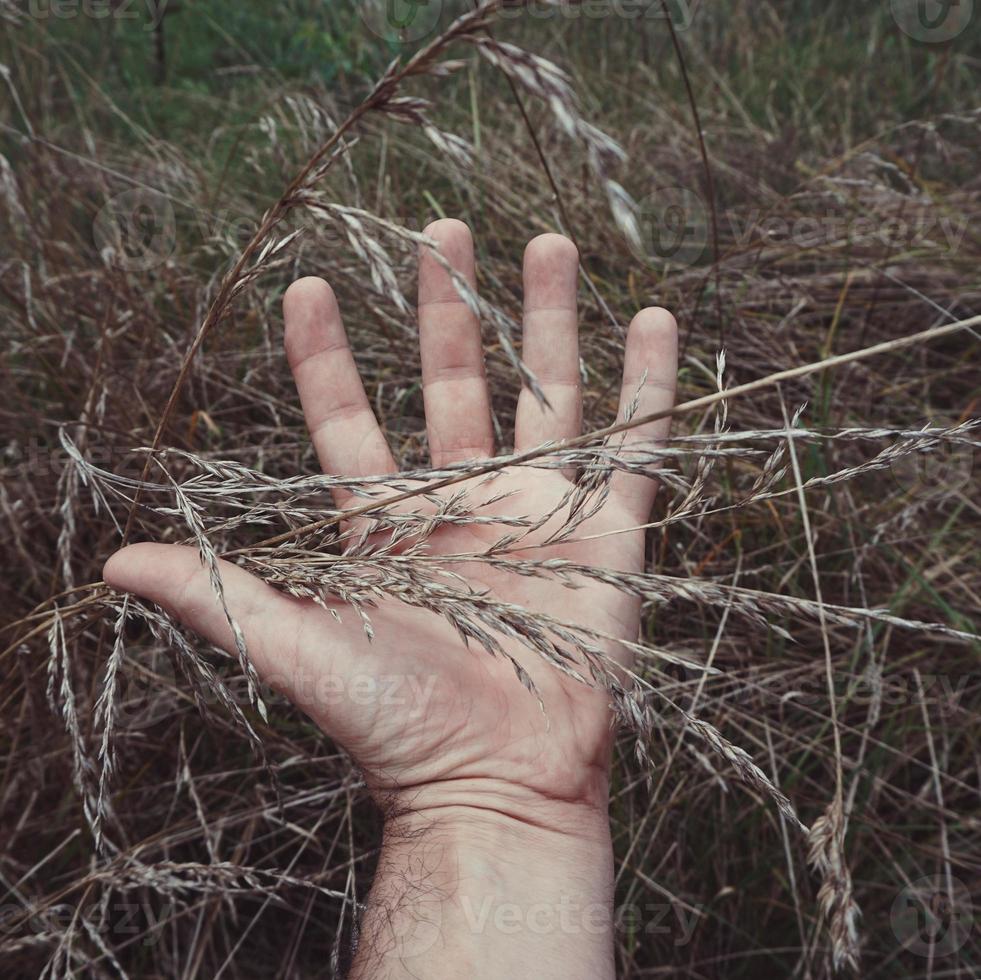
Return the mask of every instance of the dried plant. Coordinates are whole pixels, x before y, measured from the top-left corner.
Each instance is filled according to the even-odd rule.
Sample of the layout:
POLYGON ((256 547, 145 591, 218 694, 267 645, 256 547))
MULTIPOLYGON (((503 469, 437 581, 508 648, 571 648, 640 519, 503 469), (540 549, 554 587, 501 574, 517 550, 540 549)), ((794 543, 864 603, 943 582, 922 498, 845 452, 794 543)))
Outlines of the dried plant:
MULTIPOLYGON (((500 656, 514 643, 578 683, 606 687, 622 731, 613 812, 621 891, 629 904, 651 889, 698 908, 720 898, 681 960, 671 943, 618 940, 624 977, 665 968, 752 976, 760 953, 783 975, 824 976, 899 957, 889 911, 897 890, 935 870, 977 884, 971 833, 978 735, 976 518, 978 245, 968 230, 954 248, 948 236, 977 218, 980 196, 973 175, 981 114, 959 105, 800 154, 793 140, 822 139, 809 120, 794 136, 744 108, 728 85, 699 90, 757 34, 786 43, 783 26, 733 4, 740 31, 708 21, 701 42, 672 49, 694 59, 687 94, 672 93, 672 71, 625 49, 599 85, 575 46, 499 17, 524 3, 485 0, 381 70, 362 98, 276 83, 243 134, 243 175, 217 156, 219 140, 181 152, 106 98, 66 136, 56 78, 32 84, 31 19, 0 0, 5 39, 0 167, 0 300, 10 407, 3 425, 4 681, 7 764, 2 783, 4 920, 0 951, 23 975, 69 976, 158 975, 300 975, 333 962, 358 915, 376 841, 366 794, 349 760, 258 678, 224 595, 219 558, 234 561, 286 593, 325 604, 341 599, 370 637, 375 607, 387 599, 439 614, 481 655, 500 656), (516 391, 543 392, 521 356, 512 264, 530 228, 574 234, 582 255, 585 436, 477 463, 429 466, 413 360, 410 284, 418 249, 428 249, 484 325, 498 437, 508 446, 516 391), (302 423, 278 349, 278 294, 301 269, 323 271, 344 301, 360 366, 403 472, 359 479, 312 475, 302 423), (237 642, 234 658, 181 629, 164 610, 105 588, 99 570, 106 555, 135 534, 195 545, 237 642), (622 322, 653 300, 676 309, 687 337, 674 436, 662 446, 622 448, 624 433, 648 420, 633 405, 619 418, 608 390, 621 360, 622 322), (614 669, 611 635, 470 588, 459 569, 478 564, 579 589, 599 583, 640 599, 646 612, 632 673, 614 669), (617 471, 658 478, 661 489, 643 574, 536 556, 532 544, 547 525, 551 544, 587 541, 617 471), (703 159, 715 180, 706 205, 736 210, 712 215, 717 247, 689 267, 646 252, 651 188, 689 186, 703 159), (136 186, 175 218, 178 246, 146 270, 125 267, 122 240, 99 248, 90 232, 95 213, 112 195, 136 186), (493 229, 479 293, 453 271, 415 217, 452 204, 493 229), (503 469, 572 470, 578 478, 547 515, 527 514, 504 493, 477 511, 503 469), (427 545, 444 527, 480 527, 485 547, 438 556, 427 545), (253 220, 245 239, 220 223, 195 228, 192 218, 225 208, 253 220), (818 223, 818 237, 775 233, 767 219, 818 223), (698 100, 704 133, 684 124, 688 96, 698 100), (137 149, 111 137, 100 112, 120 122, 137 149), (889 688, 915 669, 915 699, 889 688), (135 935, 119 925, 121 907, 138 910, 135 935), (855 231, 858 216, 895 237, 855 231), (782 940, 764 952, 760 921, 782 940)), ((513 656, 516 678, 548 715, 549 702, 513 656)))

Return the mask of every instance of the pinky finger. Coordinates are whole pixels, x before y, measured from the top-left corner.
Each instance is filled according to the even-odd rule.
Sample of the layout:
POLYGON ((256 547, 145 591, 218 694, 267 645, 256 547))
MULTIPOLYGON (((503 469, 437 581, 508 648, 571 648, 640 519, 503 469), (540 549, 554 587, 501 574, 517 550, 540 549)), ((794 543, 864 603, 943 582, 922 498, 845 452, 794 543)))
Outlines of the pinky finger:
MULTIPOLYGON (((642 416, 670 409, 674 405, 677 375, 677 327, 674 317, 665 309, 653 307, 640 311, 632 321, 627 336, 623 381, 618 419, 623 420, 627 410, 636 400, 635 416, 642 416)), ((613 478, 611 493, 639 522, 647 521, 659 485, 652 475, 618 471, 613 478)), ((664 418, 629 429, 622 435, 621 454, 627 461, 636 450, 651 450, 667 438, 670 428, 670 418, 664 418)))

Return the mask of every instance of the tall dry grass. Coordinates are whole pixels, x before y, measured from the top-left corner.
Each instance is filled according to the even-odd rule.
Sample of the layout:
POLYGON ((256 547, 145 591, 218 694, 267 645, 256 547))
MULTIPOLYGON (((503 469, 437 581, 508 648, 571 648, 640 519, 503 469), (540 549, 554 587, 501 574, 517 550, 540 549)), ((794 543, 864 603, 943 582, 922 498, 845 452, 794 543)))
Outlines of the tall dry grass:
MULTIPOLYGON (((74 100, 71 57, 47 74, 29 22, 6 42, 0 303, 4 325, 3 634, 3 954, 11 975, 189 976, 341 974, 378 843, 378 821, 348 760, 300 715, 257 684, 244 643, 232 659, 177 628, 162 611, 101 587, 100 564, 125 536, 196 542, 205 565, 226 554, 296 596, 340 595, 369 619, 379 594, 438 611, 489 650, 506 634, 564 670, 571 651, 609 688, 622 722, 612 816, 618 855, 618 959, 621 976, 825 976, 858 965, 861 976, 968 976, 979 955, 975 932, 952 953, 920 953, 895 905, 934 875, 956 911, 977 884, 977 523, 977 331, 972 327, 733 393, 749 381, 968 319, 978 313, 978 113, 959 99, 923 115, 829 133, 796 105, 746 106, 713 66, 750 57, 755 44, 720 34, 711 14, 703 33, 632 50, 617 24, 602 25, 603 66, 590 65, 575 25, 552 35, 505 18, 491 0, 387 67, 374 84, 344 93, 274 82, 231 154, 168 142, 96 87, 74 100), (613 467, 660 468, 664 490, 650 528, 649 568, 640 576, 527 560, 520 548, 533 523, 511 514, 494 549, 467 557, 569 582, 597 577, 645 599, 636 676, 612 677, 600 651, 603 636, 455 588, 423 546, 437 523, 476 521, 462 496, 434 516, 380 502, 394 490, 472 478, 475 467, 428 468, 410 291, 425 220, 442 212, 469 220, 480 245, 481 295, 457 285, 482 316, 500 442, 508 446, 518 390, 536 382, 520 362, 518 254, 532 233, 561 229, 581 247, 586 439, 503 464, 578 468, 566 536, 602 501, 613 467), (292 278, 313 271, 332 280, 372 402, 406 472, 400 479, 340 480, 317 474, 280 347, 279 296, 292 278), (682 410, 668 447, 617 458, 616 396, 625 322, 652 301, 676 310, 683 331, 682 410), (329 491, 351 489, 375 539, 342 530, 329 491), (658 254, 651 235, 676 232, 677 202, 695 229, 687 251, 658 254)), ((761 49, 788 29, 774 11, 754 24, 761 49)), ((943 72, 959 72, 956 48, 943 72)))

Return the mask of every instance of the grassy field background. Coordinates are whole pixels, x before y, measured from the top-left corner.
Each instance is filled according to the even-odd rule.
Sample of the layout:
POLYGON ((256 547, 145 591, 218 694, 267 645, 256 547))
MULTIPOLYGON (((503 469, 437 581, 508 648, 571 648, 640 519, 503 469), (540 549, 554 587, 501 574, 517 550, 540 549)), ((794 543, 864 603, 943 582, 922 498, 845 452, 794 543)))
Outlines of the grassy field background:
MULTIPOLYGON (((293 177, 397 57, 409 58, 471 4, 446 3, 432 32, 408 44, 373 31, 355 2, 184 0, 164 6, 0 1, 0 364, 2 700, 0 715, 0 945, 4 976, 341 977, 378 844, 380 822, 347 759, 298 712, 276 701, 266 723, 247 702, 235 662, 193 643, 198 679, 170 640, 91 598, 130 506, 64 448, 102 471, 137 478, 184 357, 229 271, 293 177), (99 696, 113 687, 112 750, 99 696), (106 667, 120 634, 127 647, 112 679, 106 667), (257 728, 266 755, 256 754, 241 719, 257 728)), ((364 115, 317 186, 317 197, 419 232, 433 217, 460 217, 475 229, 483 297, 520 320, 520 254, 527 239, 545 230, 569 233, 579 244, 586 426, 614 421, 625 325, 640 306, 662 304, 677 313, 683 342, 680 401, 715 391, 716 353, 724 346, 728 386, 981 313, 980 12, 959 4, 952 38, 911 30, 903 2, 721 2, 670 6, 675 38, 663 17, 632 20, 604 8, 503 15, 492 35, 564 67, 583 117, 618 141, 627 157, 609 172, 635 203, 640 241, 629 242, 581 142, 568 137, 547 104, 461 42, 444 56, 464 61, 450 76, 408 79, 401 93, 428 99, 433 126, 468 142, 469 166, 448 140, 378 109, 364 115)), ((650 542, 650 574, 703 585, 649 601, 644 631, 650 644, 723 668, 704 685, 682 668, 656 674, 660 688, 746 749, 810 825, 833 797, 836 763, 825 673, 825 643, 833 663, 847 818, 844 854, 861 917, 862 978, 977 977, 981 971, 980 648, 920 622, 976 634, 981 597, 976 419, 981 413, 977 329, 731 399, 728 443, 713 441, 716 407, 678 418, 677 473, 699 490, 662 493, 650 542), (800 480, 806 483, 806 523, 781 430, 801 405, 800 480), (829 621, 815 614, 814 554, 823 602, 892 615, 829 621), (716 585, 754 590, 757 617, 710 590, 716 585)), ((830 977, 834 942, 807 847, 769 803, 665 716, 640 762, 630 733, 619 744, 612 817, 618 860, 618 967, 621 977, 830 977)), ((400 311, 364 240, 382 240, 392 281, 412 298, 415 249, 362 217, 371 234, 350 236, 339 213, 306 204, 285 212, 271 240, 303 232, 261 262, 211 328, 170 416, 162 442, 206 460, 234 460, 276 479, 316 470, 282 350, 281 293, 297 274, 321 274, 333 283, 374 406, 402 462, 423 466, 426 450, 413 318, 400 311)), ((520 379, 488 325, 488 364, 502 444, 508 446, 520 379)), ((179 517, 162 504, 142 510, 135 534, 165 541, 185 538, 179 517)), ((214 544, 233 548, 272 533, 264 526, 219 530, 214 544)), ((191 479, 197 464, 174 456, 167 464, 175 479, 191 479)))

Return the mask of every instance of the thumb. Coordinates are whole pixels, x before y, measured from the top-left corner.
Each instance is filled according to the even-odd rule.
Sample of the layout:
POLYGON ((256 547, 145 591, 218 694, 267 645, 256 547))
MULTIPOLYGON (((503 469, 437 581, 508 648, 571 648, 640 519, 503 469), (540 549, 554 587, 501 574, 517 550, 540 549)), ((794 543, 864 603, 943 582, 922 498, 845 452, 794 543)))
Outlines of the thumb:
MULTIPOLYGON (((121 549, 106 562, 103 573, 106 583, 115 589, 134 593, 161 606, 182 623, 233 656, 238 656, 235 638, 224 609, 196 549, 188 546, 141 543, 121 549)), ((296 671, 298 656, 296 638, 301 623, 310 610, 303 602, 282 594, 235 564, 218 561, 227 610, 244 635, 250 659, 261 679, 289 696, 293 685, 289 674, 296 671)))

